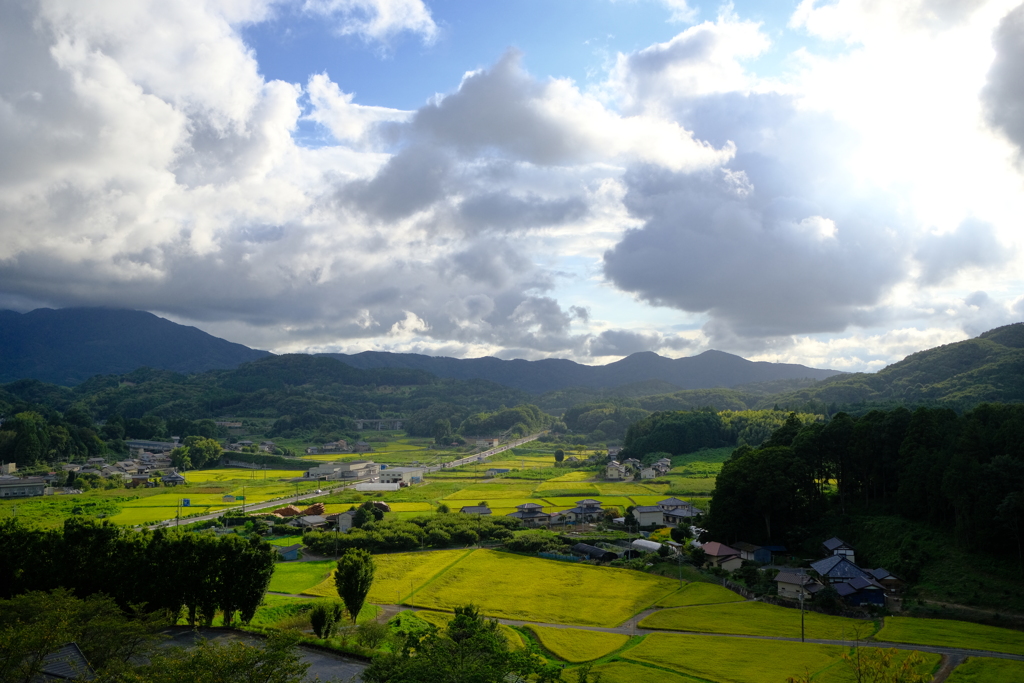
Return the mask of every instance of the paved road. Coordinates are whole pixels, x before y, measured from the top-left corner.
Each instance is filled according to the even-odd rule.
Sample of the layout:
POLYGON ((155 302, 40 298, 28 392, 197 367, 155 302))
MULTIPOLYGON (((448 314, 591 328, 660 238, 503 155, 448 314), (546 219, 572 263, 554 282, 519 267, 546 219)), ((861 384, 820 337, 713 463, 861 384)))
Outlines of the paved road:
MULTIPOLYGON (((307 493, 244 506, 247 512, 283 506, 293 502, 314 498, 351 487, 370 480, 362 479, 340 485, 328 483, 323 484, 320 491, 315 490, 307 493)), ((461 458, 439 466, 427 467, 426 472, 433 472, 470 463, 482 461, 486 458, 539 438, 545 432, 541 432, 508 443, 493 449, 461 458)), ((231 508, 181 520, 185 524, 206 521, 219 517, 231 510, 242 509, 236 506, 231 508)), ((152 529, 177 525, 177 520, 170 520, 145 527, 152 529)))
MULTIPOLYGON (((570 629, 622 634, 627 635, 646 635, 655 633, 678 634, 715 638, 734 638, 796 642, 801 642, 799 638, 731 634, 650 629, 641 627, 635 624, 660 608, 649 608, 623 624, 613 627, 604 627, 558 624, 498 618, 499 623, 514 626, 539 626, 560 629, 570 629)), ((861 641, 867 647, 893 648, 901 650, 914 650, 948 656, 959 662, 966 657, 984 657, 1024 661, 1024 656, 990 651, 878 641, 861 641)), ((806 638, 805 642, 816 644, 850 646, 855 641, 806 638)), ((388 612, 395 612, 404 609, 424 609, 403 605, 378 605, 388 612)))
MULTIPOLYGON (((298 646, 303 660, 311 665, 305 678, 306 682, 334 680, 347 683, 361 681, 361 675, 368 665, 363 661, 317 649, 301 646, 298 646)), ((237 641, 252 644, 258 644, 264 642, 261 638, 244 632, 231 629, 210 629, 200 628, 197 632, 189 629, 175 628, 165 632, 171 637, 161 644, 166 647, 173 646, 187 647, 193 644, 198 637, 220 641, 237 641)))
POLYGON ((546 432, 540 432, 535 434, 522 438, 483 452, 470 455, 438 466, 428 467, 427 472, 433 472, 458 466, 482 461, 486 458, 518 446, 536 440, 546 432))
MULTIPOLYGON (((248 512, 270 508, 280 507, 299 501, 323 496, 329 493, 345 489, 368 480, 363 479, 340 485, 321 485, 321 489, 294 496, 290 496, 260 503, 247 504, 244 509, 248 512)), ((188 524, 214 519, 223 515, 228 511, 241 510, 240 505, 195 517, 182 518, 181 523, 188 524)), ((147 526, 146 528, 153 529, 176 525, 176 520, 174 519, 147 526)), ((311 485, 316 485, 316 482, 311 482, 311 485)), ((181 508, 185 511, 189 508, 181 508)))

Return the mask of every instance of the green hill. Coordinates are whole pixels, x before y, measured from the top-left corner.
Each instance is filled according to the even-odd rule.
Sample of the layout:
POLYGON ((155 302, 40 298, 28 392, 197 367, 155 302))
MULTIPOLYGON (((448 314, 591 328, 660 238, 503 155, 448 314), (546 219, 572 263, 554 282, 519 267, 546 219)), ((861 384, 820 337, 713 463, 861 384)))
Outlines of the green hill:
POLYGON ((976 338, 941 346, 916 353, 873 374, 857 373, 828 378, 801 389, 763 398, 760 405, 796 406, 811 403, 846 406, 864 403, 914 405, 928 404, 943 405, 958 409, 966 409, 983 402, 1015 403, 1024 401, 1024 323, 1015 323, 986 332, 976 338))

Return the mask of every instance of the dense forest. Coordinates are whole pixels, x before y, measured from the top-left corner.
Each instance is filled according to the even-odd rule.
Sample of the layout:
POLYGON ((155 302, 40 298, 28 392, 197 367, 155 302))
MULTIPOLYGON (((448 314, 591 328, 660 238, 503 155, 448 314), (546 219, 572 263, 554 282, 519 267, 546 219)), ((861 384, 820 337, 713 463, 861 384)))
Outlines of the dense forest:
POLYGON ((41 530, 24 526, 14 517, 0 523, 0 597, 7 598, 29 591, 45 591, 61 587, 69 589, 80 597, 103 594, 112 598, 125 612, 137 608, 149 612, 166 611, 173 615, 186 614, 190 625, 211 624, 218 609, 225 615, 225 623, 231 623, 236 613, 244 623, 251 620, 262 600, 272 575, 277 554, 271 545, 257 537, 245 539, 239 536, 214 536, 160 529, 153 533, 132 531, 110 524, 75 518, 68 519, 61 530, 41 530))
MULTIPOLYGON (((875 410, 857 418, 841 412, 826 423, 805 423, 794 415, 759 448, 740 447, 722 467, 705 524, 711 536, 726 542, 744 540, 757 543, 786 543, 799 548, 826 514, 838 520, 856 514, 889 515, 951 531, 955 544, 962 549, 1012 557, 1024 562, 1024 405, 985 404, 961 415, 947 408, 875 410)), ((912 574, 914 567, 902 568, 912 574)))
POLYGON ((668 453, 674 455, 689 453, 705 448, 715 448, 739 445, 759 445, 790 420, 794 420, 800 424, 811 424, 821 419, 819 415, 790 413, 774 410, 748 411, 726 411, 716 412, 710 409, 694 411, 666 411, 652 414, 629 425, 625 435, 624 447, 621 454, 623 458, 633 457, 641 460, 649 453, 668 453))

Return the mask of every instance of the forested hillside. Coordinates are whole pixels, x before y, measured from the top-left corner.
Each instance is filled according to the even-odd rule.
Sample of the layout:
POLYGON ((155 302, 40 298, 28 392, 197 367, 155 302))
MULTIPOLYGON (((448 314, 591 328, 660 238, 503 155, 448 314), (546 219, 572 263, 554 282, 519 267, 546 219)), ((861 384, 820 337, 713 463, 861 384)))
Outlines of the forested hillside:
POLYGON ((1016 323, 989 331, 975 338, 918 352, 873 374, 859 373, 827 378, 809 387, 771 397, 763 401, 794 407, 814 403, 826 405, 852 406, 858 404, 884 404, 892 407, 903 405, 942 404, 958 410, 968 409, 983 402, 1024 402, 1024 323, 1016 323))
POLYGON ((220 416, 275 419, 268 435, 329 440, 355 432, 354 418, 410 417, 410 432, 432 435, 438 420, 449 425, 441 437, 458 432, 466 422, 466 436, 492 435, 517 430, 534 430, 550 425, 552 418, 528 403, 529 395, 484 380, 442 380, 420 371, 403 369, 360 370, 323 356, 290 355, 268 357, 231 371, 214 371, 188 376, 145 368, 122 376, 98 376, 71 389, 28 379, 0 386, 0 458, 21 464, 98 455, 109 449, 121 454, 124 439, 163 439, 175 435, 216 436, 216 428, 209 419, 220 416))
POLYGON ((7 310, 0 311, 0 383, 24 379, 35 379, 71 387, 98 374, 120 374, 146 367, 189 373, 232 367, 270 355, 267 351, 256 350, 212 336, 196 328, 177 324, 143 311, 91 308, 39 309, 23 314, 7 310))
POLYGON ((822 539, 844 530, 873 551, 866 560, 892 565, 888 568, 915 582, 928 560, 937 558, 940 550, 925 545, 922 534, 910 533, 916 524, 949 535, 952 544, 963 551, 1005 558, 1024 571, 1024 405, 984 404, 962 415, 945 408, 877 410, 856 418, 841 412, 826 423, 804 423, 794 416, 759 448, 740 447, 721 468, 705 525, 711 536, 724 542, 784 543, 811 553, 822 539), (891 516, 904 521, 903 525, 861 521, 861 515, 879 521, 891 516))

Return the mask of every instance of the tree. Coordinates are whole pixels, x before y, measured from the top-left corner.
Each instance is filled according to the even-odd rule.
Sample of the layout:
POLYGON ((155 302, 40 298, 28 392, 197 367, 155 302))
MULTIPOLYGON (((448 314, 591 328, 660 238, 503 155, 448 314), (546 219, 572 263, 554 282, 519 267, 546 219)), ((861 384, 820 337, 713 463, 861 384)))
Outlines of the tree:
POLYGON ((320 602, 313 607, 310 613, 310 620, 312 628, 318 638, 325 639, 332 637, 338 626, 337 619, 339 610, 336 610, 334 605, 325 604, 320 602))
POLYGON ((410 634, 404 649, 398 653, 383 653, 376 656, 361 676, 366 683, 499 683, 514 678, 543 673, 541 680, 549 681, 558 680, 553 669, 545 665, 536 654, 522 651, 511 651, 495 620, 485 619, 473 605, 455 607, 455 616, 442 631, 433 631, 420 638, 410 634))
POLYGON ((563 462, 565 454, 563 449, 556 449, 554 453, 554 458, 556 462, 563 462))
POLYGON ((853 668, 854 680, 858 683, 927 683, 932 680, 932 674, 918 671, 924 660, 919 652, 913 652, 902 658, 898 649, 862 648, 855 645, 853 654, 843 653, 842 658, 853 668))
POLYGON ((436 511, 440 514, 445 514, 450 513, 450 508, 447 504, 442 502, 438 506, 436 511))
POLYGON ((228 642, 200 640, 195 648, 170 648, 153 657, 148 665, 138 668, 133 676, 126 676, 122 680, 132 683, 251 683, 302 683, 311 664, 304 662, 296 646, 298 636, 277 632, 260 645, 251 645, 236 641, 228 642))
POLYGON ((375 564, 371 554, 365 550, 359 549, 348 549, 338 562, 335 577, 335 585, 338 593, 350 615, 353 623, 355 623, 374 580, 375 564))

